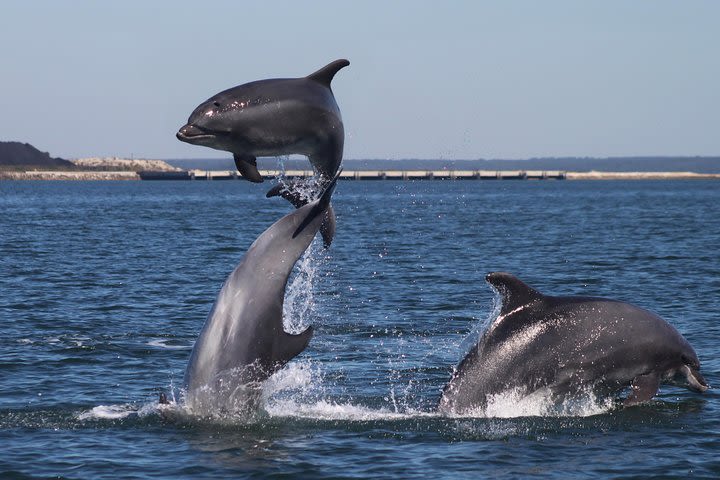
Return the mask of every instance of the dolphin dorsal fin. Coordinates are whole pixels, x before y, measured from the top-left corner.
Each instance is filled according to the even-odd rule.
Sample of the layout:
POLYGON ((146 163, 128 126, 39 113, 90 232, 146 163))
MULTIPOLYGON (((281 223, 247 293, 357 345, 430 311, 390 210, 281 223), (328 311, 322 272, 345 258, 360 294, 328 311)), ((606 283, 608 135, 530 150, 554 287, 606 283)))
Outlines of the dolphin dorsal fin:
POLYGON ((504 315, 522 306, 526 305, 544 297, 541 293, 530 287, 512 274, 504 272, 493 272, 486 275, 486 281, 503 296, 501 315, 504 315))
POLYGON ((306 77, 311 79, 329 88, 330 88, 330 84, 336 73, 341 69, 349 65, 349 61, 345 59, 340 59, 332 62, 306 77))

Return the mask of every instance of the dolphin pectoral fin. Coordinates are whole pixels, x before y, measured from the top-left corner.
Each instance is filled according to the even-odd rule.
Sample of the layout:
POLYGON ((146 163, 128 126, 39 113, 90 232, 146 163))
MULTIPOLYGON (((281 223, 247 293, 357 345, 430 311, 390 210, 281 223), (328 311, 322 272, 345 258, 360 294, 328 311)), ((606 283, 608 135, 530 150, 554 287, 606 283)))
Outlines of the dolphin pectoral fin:
POLYGON ((660 376, 656 373, 649 373, 651 374, 641 375, 634 378, 631 385, 632 390, 629 396, 624 400, 623 405, 626 406, 630 406, 646 402, 656 395, 660 384, 660 376))
POLYGON ((237 168, 242 177, 254 183, 263 183, 263 178, 260 174, 257 168, 257 162, 256 157, 249 155, 234 154, 233 157, 237 168))
POLYGON ((301 193, 296 183, 278 183, 269 190, 266 194, 266 198, 269 198, 279 196, 287 200, 296 208, 300 208, 308 203, 311 200, 301 193))
POLYGON ((703 376, 701 375, 699 371, 693 368, 688 365, 684 365, 681 370, 681 374, 682 373, 686 379, 687 383, 687 388, 697 393, 702 393, 709 389, 710 387, 703 376))
POLYGON ((313 328, 311 326, 299 334, 291 334, 284 332, 280 335, 278 346, 276 350, 276 361, 280 364, 285 364, 298 355, 306 348, 313 334, 313 328))
POLYGON ((281 184, 283 183, 278 183, 269 189, 266 193, 266 198, 271 198, 277 196, 282 196, 282 194, 285 189, 285 185, 281 184))
MULTIPOLYGON (((298 188, 297 184, 292 183, 288 184, 283 184, 279 183, 272 187, 266 194, 267 198, 279 196, 286 199, 296 208, 300 208, 309 203, 310 199, 303 195, 298 188)), ((329 248, 335 235, 336 221, 335 213, 332 205, 329 205, 325 213, 325 217, 321 225, 320 230, 323 240, 323 244, 325 248, 329 248)))

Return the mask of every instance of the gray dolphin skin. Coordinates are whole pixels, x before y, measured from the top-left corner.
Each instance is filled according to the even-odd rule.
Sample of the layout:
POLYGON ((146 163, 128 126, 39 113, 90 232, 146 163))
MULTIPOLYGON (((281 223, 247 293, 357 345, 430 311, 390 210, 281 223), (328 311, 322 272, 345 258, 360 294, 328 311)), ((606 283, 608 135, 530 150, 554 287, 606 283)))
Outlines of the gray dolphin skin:
POLYGON ((313 166, 323 179, 322 186, 334 176, 341 162, 344 143, 344 129, 339 109, 331 89, 331 81, 339 70, 349 65, 349 61, 340 58, 304 78, 269 79, 251 82, 220 92, 199 105, 191 114, 186 125, 180 128, 176 136, 181 141, 233 153, 237 169, 243 177, 253 182, 262 182, 263 178, 257 170, 256 157, 261 156, 273 156, 293 154, 306 155, 313 166))
POLYGON ((678 331, 657 315, 628 303, 602 298, 572 296, 558 297, 543 295, 509 273, 496 272, 487 275, 486 281, 502 295, 501 312, 456 369, 449 383, 445 386, 438 408, 444 414, 465 414, 486 407, 489 396, 512 390, 526 395, 543 389, 559 400, 591 389, 596 394, 612 396, 631 386, 630 395, 623 401, 626 406, 648 401, 657 393, 660 384, 664 382, 683 386, 695 392, 703 392, 709 388, 699 371, 700 363, 694 350, 678 331))
POLYGON ((312 326, 296 336, 283 331, 283 305, 286 285, 294 265, 313 240, 324 218, 337 177, 328 185, 319 199, 296 210, 277 221, 257 238, 225 282, 194 346, 184 377, 185 406, 196 413, 217 412, 249 412, 255 408, 260 384, 305 349, 312 335, 312 326))

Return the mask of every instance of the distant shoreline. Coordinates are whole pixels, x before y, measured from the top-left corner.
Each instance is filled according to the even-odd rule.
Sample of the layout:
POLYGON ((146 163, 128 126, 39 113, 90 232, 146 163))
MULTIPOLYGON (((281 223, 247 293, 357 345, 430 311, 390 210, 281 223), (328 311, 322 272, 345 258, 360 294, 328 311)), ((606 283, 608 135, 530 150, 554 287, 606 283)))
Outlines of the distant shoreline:
MULTIPOLYGON (((521 174, 526 173, 524 179, 543 179, 542 173, 547 173, 546 178, 553 179, 563 175, 566 180, 705 180, 720 180, 720 173, 670 172, 579 172, 497 171, 496 178, 507 179, 524 178, 521 174)), ((0 171, 0 180, 36 181, 41 180, 64 181, 141 181, 141 174, 133 171, 61 171, 47 170, 45 171, 0 171)), ((403 171, 351 171, 345 170, 342 178, 354 180, 405 180, 410 181, 424 179, 464 179, 485 181, 493 176, 493 171, 483 171, 481 176, 479 171, 446 170, 442 171, 419 170, 403 171)), ((209 171, 215 179, 233 179, 233 171, 209 171)), ((206 176, 208 171, 190 171, 185 178, 182 172, 173 172, 182 176, 173 178, 167 177, 164 179, 189 180, 191 175, 199 172, 206 176)), ((260 171, 267 178, 272 178, 280 172, 274 170, 260 171)), ((286 173, 291 176, 305 176, 313 173, 308 171, 289 172, 286 173)), ((162 179, 163 172, 147 172, 157 174, 155 179, 162 179)))

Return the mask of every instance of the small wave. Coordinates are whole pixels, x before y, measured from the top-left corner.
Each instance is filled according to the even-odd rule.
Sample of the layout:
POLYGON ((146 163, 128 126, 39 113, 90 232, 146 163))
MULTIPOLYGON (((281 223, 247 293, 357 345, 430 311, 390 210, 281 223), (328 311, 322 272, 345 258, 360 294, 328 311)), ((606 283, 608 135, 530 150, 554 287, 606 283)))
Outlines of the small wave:
POLYGON ((96 342, 93 338, 83 335, 78 335, 64 334, 66 335, 35 338, 21 338, 16 340, 16 342, 23 345, 38 346, 50 345, 54 347, 59 346, 63 348, 76 348, 85 349, 92 348, 96 342))
POLYGON ((170 345, 166 342, 172 341, 168 339, 154 339, 147 342, 147 345, 159 348, 170 349, 191 349, 193 345, 170 345))
POLYGON ((99 405, 78 415, 78 420, 105 419, 120 419, 125 418, 132 414, 136 413, 136 409, 127 405, 99 405))
POLYGON ((92 420, 111 420, 124 419, 131 416, 145 416, 157 412, 159 406, 155 403, 148 403, 140 406, 132 404, 99 405, 77 415, 77 419, 81 421, 92 420))

